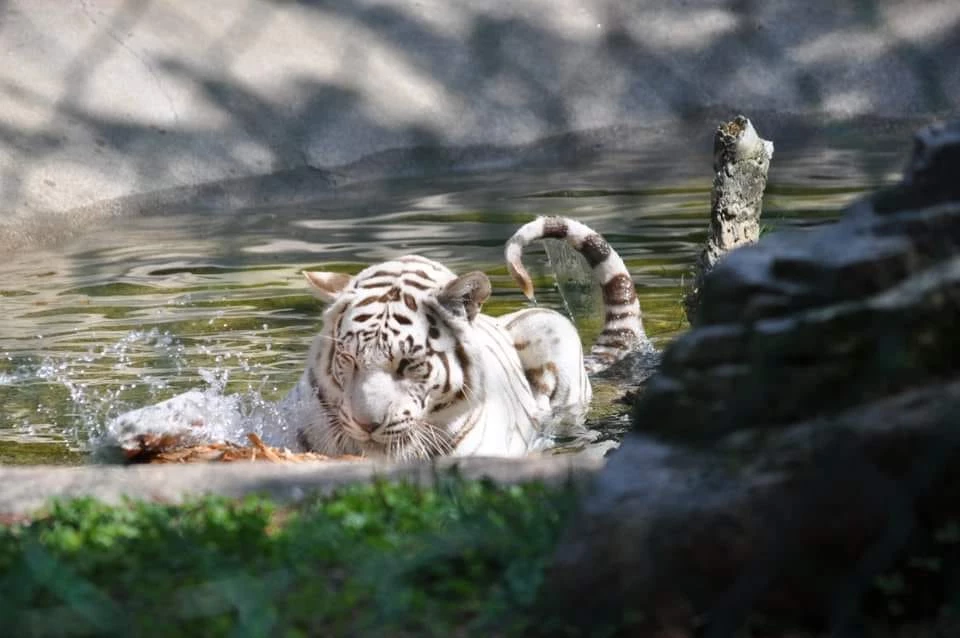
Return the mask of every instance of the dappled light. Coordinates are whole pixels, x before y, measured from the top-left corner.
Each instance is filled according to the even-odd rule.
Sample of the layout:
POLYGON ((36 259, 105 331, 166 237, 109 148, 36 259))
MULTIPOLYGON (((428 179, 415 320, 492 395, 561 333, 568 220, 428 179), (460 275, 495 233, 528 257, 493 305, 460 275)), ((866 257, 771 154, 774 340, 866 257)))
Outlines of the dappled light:
MULTIPOLYGON (((841 121, 863 115, 907 117, 954 108, 958 85, 950 61, 932 52, 956 44, 960 12, 955 3, 843 2, 836 12, 814 15, 803 4, 743 2, 706 8, 610 3, 527 2, 514 5, 430 2, 274 3, 252 0, 216 9, 187 4, 132 0, 105 5, 63 2, 36 16, 7 5, 0 32, 16 62, 0 70, 0 143, 5 147, 0 194, 16 243, 48 241, 78 229, 73 216, 63 216, 60 232, 30 233, 26 220, 35 213, 86 208, 91 223, 113 209, 102 203, 115 198, 306 167, 331 170, 354 164, 344 175, 438 168, 431 155, 403 154, 372 165, 355 165, 373 154, 399 148, 492 146, 508 149, 567 132, 596 131, 600 149, 581 144, 580 155, 618 146, 641 148, 664 143, 663 126, 688 139, 705 139, 704 131, 676 127, 702 109, 747 109, 756 117, 769 108, 841 121), (622 133, 601 133, 616 124, 622 133)), ((800 148, 810 140, 789 134, 791 122, 778 115, 764 129, 784 148, 800 148)), ((132 208, 146 213, 199 194, 142 197, 132 208)), ((462 154, 444 167, 468 166, 482 158, 462 154)), ((695 119, 708 134, 713 121, 707 111, 695 119)), ((316 195, 328 188, 322 180, 311 190, 316 195)), ((238 194, 236 203, 255 203, 238 194)))

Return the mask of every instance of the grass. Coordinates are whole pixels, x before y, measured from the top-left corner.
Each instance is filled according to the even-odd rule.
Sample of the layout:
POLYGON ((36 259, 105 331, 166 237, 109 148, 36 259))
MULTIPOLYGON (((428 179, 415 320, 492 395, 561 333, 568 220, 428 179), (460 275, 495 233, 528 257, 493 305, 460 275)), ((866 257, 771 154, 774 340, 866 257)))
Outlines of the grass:
POLYGON ((237 501, 213 496, 178 505, 143 502, 108 505, 88 499, 57 502, 34 518, 0 524, 0 613, 8 635, 25 636, 453 636, 524 636, 537 614, 531 612, 547 563, 576 498, 572 487, 552 488, 537 484, 503 486, 454 478, 442 478, 433 488, 386 482, 348 487, 329 497, 314 497, 287 507, 257 496, 237 501))

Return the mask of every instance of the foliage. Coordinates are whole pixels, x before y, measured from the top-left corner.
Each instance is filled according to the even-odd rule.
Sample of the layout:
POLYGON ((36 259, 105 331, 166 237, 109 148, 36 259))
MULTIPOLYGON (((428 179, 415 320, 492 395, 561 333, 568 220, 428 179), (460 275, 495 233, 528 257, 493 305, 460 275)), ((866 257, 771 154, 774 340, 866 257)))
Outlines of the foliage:
POLYGON ((433 488, 386 482, 348 487, 331 496, 314 496, 289 507, 258 496, 237 500, 211 496, 180 505, 137 502, 109 505, 89 499, 55 503, 36 519, 0 527, 0 615, 11 636, 205 636, 523 635, 547 560, 575 500, 573 488, 549 488, 539 484, 500 487, 485 481, 440 478, 433 488))

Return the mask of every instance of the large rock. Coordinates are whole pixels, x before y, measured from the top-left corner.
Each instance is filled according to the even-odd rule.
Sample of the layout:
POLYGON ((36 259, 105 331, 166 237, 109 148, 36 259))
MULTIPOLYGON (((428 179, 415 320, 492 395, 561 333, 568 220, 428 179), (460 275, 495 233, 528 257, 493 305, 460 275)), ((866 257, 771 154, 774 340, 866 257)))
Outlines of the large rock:
POLYGON ((586 628, 607 621, 649 635, 689 636, 698 625, 709 636, 725 636, 749 623, 832 631, 841 636, 854 629, 924 619, 941 623, 940 635, 950 635, 941 607, 960 596, 956 547, 960 505, 960 345, 957 329, 960 311, 960 122, 921 131, 903 183, 853 205, 839 223, 809 231, 777 234, 727 256, 708 278, 702 291, 698 328, 676 340, 664 353, 662 365, 634 407, 635 430, 612 457, 555 557, 544 599, 551 617, 586 628))
POLYGON ((836 411, 937 380, 952 378, 960 371, 960 359, 953 356, 960 344, 955 326, 960 314, 960 145, 960 125, 931 127, 920 134, 904 183, 855 204, 839 223, 810 230, 773 234, 757 246, 730 254, 712 273, 702 293, 697 329, 682 337, 664 355, 660 374, 650 382, 634 417, 640 430, 672 436, 711 437, 742 428, 788 423, 836 411))

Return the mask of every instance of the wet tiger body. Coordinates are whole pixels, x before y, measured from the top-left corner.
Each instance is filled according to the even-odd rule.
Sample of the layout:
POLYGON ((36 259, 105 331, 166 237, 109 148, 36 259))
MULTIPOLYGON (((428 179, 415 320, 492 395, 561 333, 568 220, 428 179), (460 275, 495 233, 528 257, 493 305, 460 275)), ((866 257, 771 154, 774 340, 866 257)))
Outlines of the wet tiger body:
POLYGON ((313 341, 300 380, 287 396, 251 421, 251 415, 241 413, 238 397, 191 391, 155 405, 125 413, 108 424, 105 443, 135 448, 144 437, 154 440, 188 440, 197 443, 242 437, 247 427, 257 430, 268 444, 334 455, 347 454, 394 460, 473 455, 520 456, 542 448, 553 435, 583 422, 593 394, 588 375, 598 372, 637 348, 651 348, 643 330, 634 286, 623 262, 600 235, 581 223, 558 217, 541 217, 521 227, 506 244, 508 269, 530 299, 534 288, 521 260, 524 246, 543 238, 563 239, 585 256, 596 282, 603 288, 605 327, 587 354, 573 323, 556 311, 534 306, 495 318, 480 312, 492 289, 488 278, 481 271, 458 275, 436 261, 412 254, 370 266, 354 276, 330 272, 304 272, 315 294, 327 303, 321 331, 313 341))
POLYGON ((538 448, 557 427, 582 423, 592 396, 588 374, 603 369, 633 349, 647 344, 633 283, 621 259, 601 236, 577 221, 542 217, 520 228, 506 245, 508 268, 528 297, 534 296, 531 281, 521 262, 523 247, 541 238, 564 239, 585 256, 603 292, 606 319, 601 335, 585 357, 575 326, 557 311, 532 307, 495 318, 479 312, 491 291, 489 279, 480 271, 459 276, 437 262, 413 254, 369 267, 354 276, 322 272, 304 273, 317 295, 330 304, 324 315, 323 329, 313 342, 302 378, 283 403, 299 424, 297 442, 304 449, 331 454, 356 454, 394 459, 423 458, 445 455, 522 455, 538 448))

